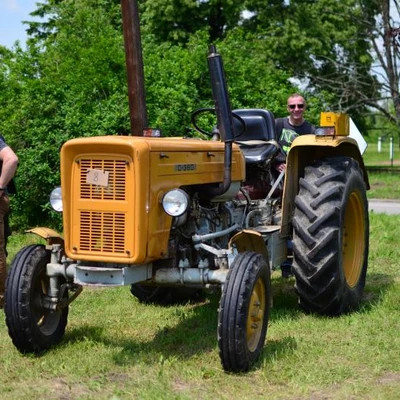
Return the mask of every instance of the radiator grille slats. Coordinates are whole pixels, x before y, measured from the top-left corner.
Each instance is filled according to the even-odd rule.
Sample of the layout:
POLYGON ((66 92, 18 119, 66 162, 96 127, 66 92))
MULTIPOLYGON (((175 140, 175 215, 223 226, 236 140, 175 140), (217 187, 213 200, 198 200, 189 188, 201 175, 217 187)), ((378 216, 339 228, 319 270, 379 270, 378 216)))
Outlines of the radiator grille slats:
POLYGON ((128 165, 129 163, 125 160, 117 160, 105 157, 103 158, 89 158, 79 159, 80 186, 78 193, 80 200, 84 206, 80 207, 79 214, 79 251, 85 252, 114 254, 120 256, 127 254, 125 233, 126 223, 126 213, 123 211, 126 200, 126 185, 128 165), (101 173, 108 172, 107 186, 96 185, 87 182, 87 175, 89 170, 101 171, 101 173))
POLYGON ((81 225, 80 230, 81 234, 80 241, 80 249, 84 251, 119 253, 125 253, 125 247, 124 235, 125 229, 125 214, 84 211, 80 211, 80 218, 81 225))
POLYGON ((125 200, 126 195, 125 191, 126 171, 126 162, 123 160, 112 160, 90 159, 84 159, 80 161, 81 165, 80 172, 81 170, 80 179, 80 197, 83 199, 116 200, 125 200), (99 186, 86 183, 86 178, 88 170, 97 170, 107 172, 109 173, 108 182, 108 186, 99 186))

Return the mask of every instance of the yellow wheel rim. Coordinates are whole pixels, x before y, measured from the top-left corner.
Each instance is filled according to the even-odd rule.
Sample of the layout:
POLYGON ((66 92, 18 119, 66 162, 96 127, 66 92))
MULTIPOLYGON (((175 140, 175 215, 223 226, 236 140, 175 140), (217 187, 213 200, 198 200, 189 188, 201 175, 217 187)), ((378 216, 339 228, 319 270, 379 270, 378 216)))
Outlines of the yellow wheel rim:
POLYGON ((259 277, 254 287, 251 296, 248 315, 247 320, 247 339, 248 347, 251 352, 255 351, 259 343, 264 323, 264 319, 266 316, 266 292, 265 285, 262 279, 259 277))
POLYGON ((365 220, 363 203, 360 192, 355 192, 351 193, 346 209, 344 220, 344 225, 342 241, 342 256, 344 272, 346 281, 349 287, 353 288, 357 285, 363 267, 365 250, 366 245, 365 240, 366 221, 365 220))

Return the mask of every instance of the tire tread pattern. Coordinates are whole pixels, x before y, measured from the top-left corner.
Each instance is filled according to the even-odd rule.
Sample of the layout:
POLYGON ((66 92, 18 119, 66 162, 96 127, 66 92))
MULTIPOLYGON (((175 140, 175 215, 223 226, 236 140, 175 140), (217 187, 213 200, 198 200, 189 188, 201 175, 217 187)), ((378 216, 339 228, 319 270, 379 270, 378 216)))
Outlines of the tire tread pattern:
POLYGON ((292 221, 293 229, 293 248, 294 260, 292 269, 296 279, 295 288, 299 298, 299 304, 306 312, 314 312, 324 315, 338 315, 357 307, 360 301, 365 282, 368 253, 368 207, 366 197, 366 191, 361 169, 355 160, 347 157, 334 157, 318 161, 312 165, 306 167, 304 177, 299 180, 299 192, 295 199, 295 213, 292 221), (364 234, 366 241, 364 260, 359 280, 354 288, 350 288, 346 283, 342 269, 341 246, 341 238, 344 213, 348 194, 355 189, 362 199, 366 230, 364 234))
POLYGON ((260 254, 252 252, 245 252, 238 255, 228 273, 223 289, 220 303, 218 323, 218 341, 220 357, 224 370, 228 372, 240 372, 248 370, 258 357, 264 344, 267 331, 270 307, 271 303, 270 296, 271 292, 270 287, 270 272, 267 263, 260 254), (266 301, 266 309, 263 317, 261 335, 255 351, 251 352, 248 347, 246 335, 249 301, 255 284, 258 279, 262 279, 265 285, 266 301))
POLYGON ((64 334, 68 316, 68 306, 58 313, 56 326, 51 334, 43 333, 37 325, 32 312, 32 292, 35 280, 41 271, 49 260, 49 253, 43 245, 29 245, 20 250, 15 257, 9 270, 6 282, 5 305, 6 323, 9 334, 15 347, 22 353, 35 353, 39 354, 56 344, 61 340, 64 334))

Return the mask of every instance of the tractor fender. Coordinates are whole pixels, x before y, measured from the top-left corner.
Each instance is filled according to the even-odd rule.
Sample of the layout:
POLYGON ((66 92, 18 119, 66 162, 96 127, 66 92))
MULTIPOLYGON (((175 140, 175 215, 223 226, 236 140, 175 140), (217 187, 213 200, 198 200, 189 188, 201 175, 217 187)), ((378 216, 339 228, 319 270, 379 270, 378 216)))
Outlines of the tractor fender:
POLYGON ((232 247, 232 245, 235 245, 239 253, 247 251, 253 251, 260 254, 264 256, 265 260, 269 263, 269 259, 268 250, 265 242, 261 234, 261 233, 251 230, 242 230, 236 234, 230 239, 229 243, 229 247, 232 247))
POLYGON ((50 228, 44 227, 38 227, 27 230, 26 233, 32 233, 46 240, 46 245, 51 246, 54 244, 59 244, 64 245, 64 240, 62 236, 57 232, 54 230, 50 228))
POLYGON ((282 224, 281 231, 285 236, 290 234, 289 224, 293 211, 294 201, 299 189, 299 181, 300 177, 304 176, 304 169, 311 161, 329 157, 347 156, 357 161, 363 173, 363 177, 367 191, 370 187, 369 182, 363 159, 356 141, 352 138, 348 136, 337 136, 335 137, 329 136, 303 135, 296 138, 292 144, 288 154, 282 206, 282 224))

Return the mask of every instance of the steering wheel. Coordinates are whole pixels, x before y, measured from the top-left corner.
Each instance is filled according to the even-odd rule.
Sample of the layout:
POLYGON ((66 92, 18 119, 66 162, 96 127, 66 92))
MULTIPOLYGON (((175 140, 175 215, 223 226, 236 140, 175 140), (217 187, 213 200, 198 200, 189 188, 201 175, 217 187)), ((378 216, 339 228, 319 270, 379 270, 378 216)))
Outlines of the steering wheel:
MULTIPOLYGON (((214 132, 210 132, 203 129, 197 124, 197 117, 201 114, 207 113, 211 113, 216 114, 216 112, 215 108, 202 108, 193 112, 191 117, 191 121, 196 131, 197 131, 207 136, 212 137, 214 132)), ((233 112, 232 113, 232 117, 239 121, 241 128, 240 132, 236 135, 234 131, 233 134, 235 138, 236 138, 243 134, 245 132, 246 126, 245 121, 237 114, 233 112)))

